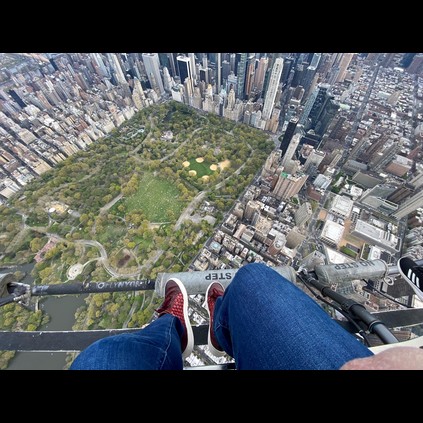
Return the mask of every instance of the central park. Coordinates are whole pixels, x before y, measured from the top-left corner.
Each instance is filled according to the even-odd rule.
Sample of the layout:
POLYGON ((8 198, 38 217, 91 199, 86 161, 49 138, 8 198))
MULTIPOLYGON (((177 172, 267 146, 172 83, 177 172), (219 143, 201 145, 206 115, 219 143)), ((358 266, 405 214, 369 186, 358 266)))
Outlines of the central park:
MULTIPOLYGON (((105 137, 90 145, 87 150, 78 152, 24 187, 6 206, 0 206, 0 266, 36 262, 32 274, 36 284, 65 283, 69 281, 114 281, 156 277, 159 272, 177 272, 186 270, 195 256, 213 232, 215 226, 221 222, 225 212, 230 208, 264 163, 274 145, 267 134, 257 129, 210 114, 203 114, 182 104, 171 101, 144 109, 105 137), (206 200, 209 206, 206 213, 203 206, 206 200)), ((158 300, 151 291, 137 294, 129 293, 93 294, 86 299, 86 305, 77 310, 74 329, 140 327, 150 319, 158 300)), ((34 313, 13 304, 0 308, 0 324, 3 330, 36 330, 45 318, 40 310, 34 318, 34 313)), ((11 357, 9 352, 0 354, 0 367, 4 368, 11 357)))

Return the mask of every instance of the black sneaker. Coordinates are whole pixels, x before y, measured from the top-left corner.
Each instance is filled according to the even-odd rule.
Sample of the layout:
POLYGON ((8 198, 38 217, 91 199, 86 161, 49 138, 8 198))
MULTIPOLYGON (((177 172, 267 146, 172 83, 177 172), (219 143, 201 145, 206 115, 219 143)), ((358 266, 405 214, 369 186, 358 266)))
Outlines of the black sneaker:
POLYGON ((407 257, 402 257, 398 260, 397 265, 400 273, 404 279, 412 288, 419 299, 423 302, 423 268, 417 265, 411 258, 407 257))

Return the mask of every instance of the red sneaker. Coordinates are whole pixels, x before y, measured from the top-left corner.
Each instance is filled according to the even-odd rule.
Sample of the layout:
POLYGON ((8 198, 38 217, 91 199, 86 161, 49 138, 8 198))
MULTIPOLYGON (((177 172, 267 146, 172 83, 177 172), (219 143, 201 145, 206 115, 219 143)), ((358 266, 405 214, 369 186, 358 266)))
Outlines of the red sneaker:
POLYGON ((209 322, 208 341, 208 345, 209 349, 214 356, 221 356, 225 354, 224 350, 220 346, 215 336, 213 327, 214 321, 214 314, 215 304, 218 297, 223 296, 224 292, 224 287, 218 282, 211 283, 207 289, 205 299, 203 306, 209 313, 209 322))
POLYGON ((186 289, 180 280, 176 278, 172 278, 167 281, 165 287, 165 297, 161 306, 156 311, 159 315, 159 317, 165 314, 170 314, 180 319, 181 322, 185 329, 181 340, 182 356, 184 359, 190 355, 193 349, 194 343, 194 337, 188 314, 188 297, 186 289))

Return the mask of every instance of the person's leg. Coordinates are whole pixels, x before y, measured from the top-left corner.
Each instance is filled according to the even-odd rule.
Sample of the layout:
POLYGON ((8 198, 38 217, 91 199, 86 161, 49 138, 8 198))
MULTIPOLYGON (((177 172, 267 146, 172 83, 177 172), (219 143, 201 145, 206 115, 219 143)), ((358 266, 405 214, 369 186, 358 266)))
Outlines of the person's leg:
POLYGON ((214 311, 214 325, 215 335, 221 347, 231 356, 235 358, 237 369, 338 369, 349 360, 373 355, 371 351, 329 317, 325 311, 313 300, 293 284, 272 269, 262 264, 249 264, 239 269, 223 296, 217 298, 214 311))
POLYGON ((188 294, 180 279, 172 278, 166 282, 164 299, 162 305, 155 311, 160 315, 158 319, 145 328, 135 333, 119 335, 99 340, 80 353, 71 366, 71 370, 181 370, 183 365, 183 359, 189 356, 192 352, 194 341, 193 333, 188 314, 188 294))
POLYGON ((108 337, 95 342, 79 354, 71 366, 70 370, 181 370, 183 366, 181 340, 184 330, 181 320, 170 314, 165 314, 140 331, 108 337))

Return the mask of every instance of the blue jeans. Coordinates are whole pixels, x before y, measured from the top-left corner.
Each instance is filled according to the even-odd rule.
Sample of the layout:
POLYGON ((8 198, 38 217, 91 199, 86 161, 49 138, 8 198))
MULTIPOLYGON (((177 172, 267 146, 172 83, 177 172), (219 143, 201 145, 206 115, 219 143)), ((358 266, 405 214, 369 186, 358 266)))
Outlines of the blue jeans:
MULTIPOLYGON (((223 297, 217 299, 214 316, 214 329, 219 343, 227 353, 235 359, 237 369, 294 369, 298 370, 313 369, 338 369, 348 361, 355 358, 371 356, 371 351, 329 317, 325 311, 313 300, 294 285, 272 269, 262 264, 250 264, 239 269, 231 284, 227 288, 223 297)), ((164 315, 139 332, 114 336, 97 341, 81 353, 72 364, 71 369, 183 369, 181 353, 180 335, 183 328, 178 318, 170 315, 164 315)))

